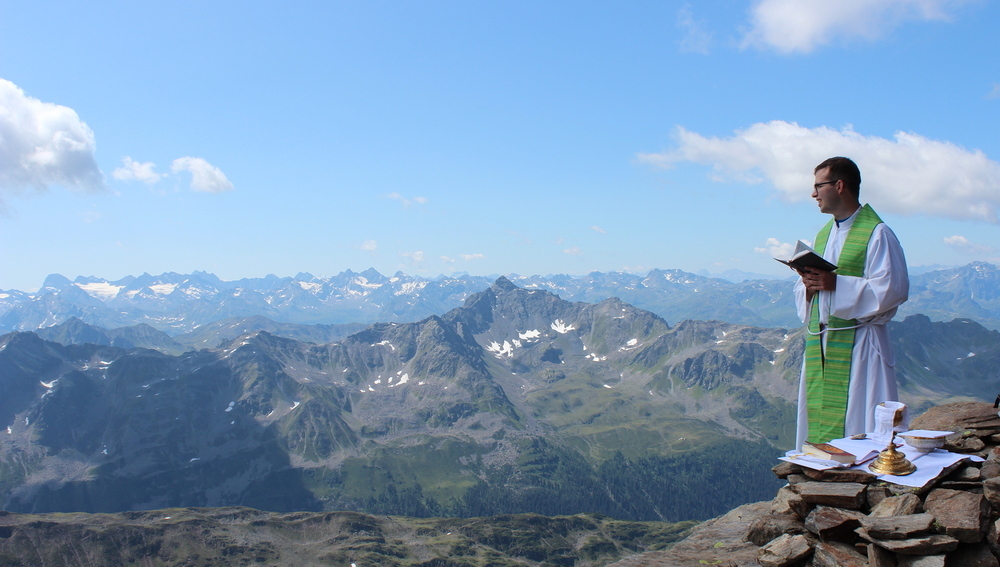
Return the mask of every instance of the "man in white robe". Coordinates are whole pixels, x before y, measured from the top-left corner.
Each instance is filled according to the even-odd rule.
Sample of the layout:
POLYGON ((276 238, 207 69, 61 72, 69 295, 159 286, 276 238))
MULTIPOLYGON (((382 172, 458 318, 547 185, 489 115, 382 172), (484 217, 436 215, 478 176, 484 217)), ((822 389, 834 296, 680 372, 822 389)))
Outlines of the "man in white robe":
MULTIPOLYGON (((831 316, 856 321, 854 344, 852 351, 844 428, 844 436, 874 431, 874 409, 880 402, 898 400, 894 357, 886 324, 908 296, 908 275, 904 254, 896 237, 885 224, 880 222, 872 231, 865 254, 863 276, 855 277, 809 268, 799 272, 802 278, 795 285, 794 294, 799 318, 809 323, 812 297, 818 301, 820 329, 826 330, 831 316)), ((830 158, 815 168, 814 196, 822 213, 831 214, 835 221, 830 229, 823 257, 836 265, 847 236, 861 208, 858 196, 860 185, 860 173, 854 162, 846 158, 830 158)), ((796 435, 796 449, 809 437, 809 427, 806 388, 806 365, 804 361, 799 390, 796 435)), ((825 351, 827 335, 824 331, 822 343, 825 351)))

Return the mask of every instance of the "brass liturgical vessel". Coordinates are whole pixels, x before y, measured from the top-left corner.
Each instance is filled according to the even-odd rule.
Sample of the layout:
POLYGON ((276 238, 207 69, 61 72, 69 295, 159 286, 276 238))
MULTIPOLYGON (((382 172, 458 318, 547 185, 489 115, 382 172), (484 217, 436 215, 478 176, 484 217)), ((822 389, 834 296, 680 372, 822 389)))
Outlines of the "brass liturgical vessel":
POLYGON ((897 476, 903 476, 908 475, 916 471, 916 466, 911 462, 901 453, 896 450, 897 446, 894 442, 894 433, 887 448, 880 452, 879 456, 868 466, 869 470, 877 474, 887 474, 897 476))

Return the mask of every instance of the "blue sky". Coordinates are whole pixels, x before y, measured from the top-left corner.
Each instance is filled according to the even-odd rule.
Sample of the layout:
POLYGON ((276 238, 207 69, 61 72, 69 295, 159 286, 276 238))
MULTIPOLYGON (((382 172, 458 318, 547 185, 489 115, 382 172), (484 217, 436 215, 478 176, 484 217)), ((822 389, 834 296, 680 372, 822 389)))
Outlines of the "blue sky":
POLYGON ((730 269, 787 276, 787 269, 772 260, 799 239, 811 240, 825 220, 810 197, 813 165, 832 155, 852 156, 863 170, 862 200, 870 202, 899 236, 912 267, 1000 260, 997 210, 1000 205, 1000 3, 994 0, 792 0, 677 2, 105 2, 91 4, 39 1, 0 4, 0 288, 33 291, 49 273, 117 279, 129 275, 206 270, 226 279, 309 272, 320 277, 373 267, 385 274, 539 274, 671 268, 718 273, 730 269))

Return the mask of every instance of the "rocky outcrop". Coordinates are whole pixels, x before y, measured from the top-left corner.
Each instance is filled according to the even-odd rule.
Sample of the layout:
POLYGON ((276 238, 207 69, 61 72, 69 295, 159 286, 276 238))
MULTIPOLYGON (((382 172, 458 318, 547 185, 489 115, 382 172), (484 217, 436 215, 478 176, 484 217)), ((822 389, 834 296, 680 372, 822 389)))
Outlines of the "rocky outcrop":
POLYGON ((925 566, 958 567, 1000 567, 1000 417, 990 403, 964 402, 937 406, 910 422, 913 428, 955 431, 946 444, 948 450, 984 457, 984 463, 964 459, 921 488, 911 488, 877 480, 876 476, 854 471, 812 471, 784 461, 773 468, 774 473, 788 482, 772 501, 746 505, 696 527, 688 537, 669 550, 636 555, 614 563, 611 567, 692 567, 710 564, 733 566, 795 567, 848 566, 887 567, 925 566))

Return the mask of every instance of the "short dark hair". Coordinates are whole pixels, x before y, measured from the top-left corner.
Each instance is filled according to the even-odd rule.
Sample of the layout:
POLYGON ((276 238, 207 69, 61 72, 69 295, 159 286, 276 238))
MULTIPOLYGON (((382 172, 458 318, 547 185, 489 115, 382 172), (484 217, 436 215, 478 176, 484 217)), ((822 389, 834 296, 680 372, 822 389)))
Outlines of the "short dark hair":
POLYGON ((814 168, 814 174, 821 170, 829 168, 829 171, 831 180, 842 180, 855 197, 859 197, 861 180, 860 170, 854 161, 846 157, 832 157, 827 159, 814 168))

